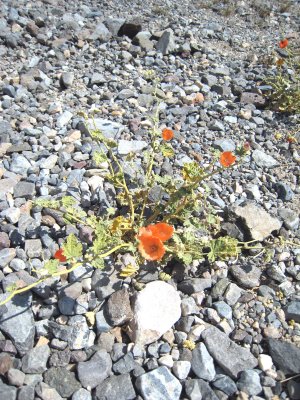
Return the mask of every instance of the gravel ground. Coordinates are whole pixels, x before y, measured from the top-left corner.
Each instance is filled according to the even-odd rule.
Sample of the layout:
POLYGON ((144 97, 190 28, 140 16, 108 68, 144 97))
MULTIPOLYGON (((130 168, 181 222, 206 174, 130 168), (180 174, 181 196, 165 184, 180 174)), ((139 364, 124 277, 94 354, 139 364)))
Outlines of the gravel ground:
MULTIPOLYGON (((66 225, 59 214, 49 209, 29 208, 30 199, 59 197, 70 194, 86 209, 101 212, 114 203, 114 193, 101 177, 103 170, 95 166, 92 156, 96 148, 83 126, 80 114, 98 108, 97 123, 105 133, 118 139, 118 157, 122 158, 132 151, 137 152, 137 168, 147 145, 150 110, 153 102, 153 83, 145 78, 144 70, 152 69, 161 82, 157 93, 161 102, 160 124, 174 129, 175 158, 156 166, 156 173, 176 175, 179 167, 191 159, 207 163, 212 159, 212 150, 234 151, 239 144, 249 141, 252 151, 243 164, 216 176, 208 183, 210 194, 208 200, 222 218, 222 230, 242 240, 257 239, 263 243, 279 235, 292 243, 300 239, 299 145, 285 140, 292 131, 300 141, 299 115, 279 114, 268 109, 263 78, 272 72, 271 64, 282 35, 290 38, 290 43, 299 44, 300 4, 297 0, 287 2, 199 1, 186 0, 157 2, 76 0, 72 2, 51 0, 30 2, 23 0, 1 0, 0 16, 0 298, 4 299, 7 288, 17 281, 32 282, 30 270, 42 268, 43 260, 51 259, 65 238, 72 232, 85 241, 85 228, 66 225)), ((0 398, 7 400, 101 400, 153 400, 300 399, 300 247, 274 247, 267 262, 261 257, 242 256, 231 262, 195 263, 184 270, 181 264, 174 265, 170 283, 158 281, 157 268, 149 268, 140 276, 146 287, 136 295, 129 281, 120 280, 110 259, 104 271, 80 267, 65 279, 55 278, 6 304, 0 311, 0 398), (182 346, 187 339, 197 344, 194 349, 182 346)))

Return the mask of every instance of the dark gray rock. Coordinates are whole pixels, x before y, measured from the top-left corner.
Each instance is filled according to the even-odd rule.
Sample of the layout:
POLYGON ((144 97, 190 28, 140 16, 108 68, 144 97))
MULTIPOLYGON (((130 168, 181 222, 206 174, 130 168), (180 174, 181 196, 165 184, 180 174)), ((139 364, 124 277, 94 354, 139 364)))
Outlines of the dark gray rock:
POLYGON ((105 350, 97 351, 89 361, 83 362, 78 363, 77 369, 78 377, 83 387, 89 387, 94 388, 110 375, 112 366, 112 362, 109 354, 105 350))
POLYGON ((189 399, 190 400, 219 400, 212 389, 210 387, 208 383, 201 379, 191 379, 185 381, 185 391, 189 399))
POLYGON ((50 353, 50 349, 48 345, 42 345, 44 346, 39 346, 32 349, 23 357, 22 362, 22 371, 29 374, 39 373, 43 373, 47 368, 47 363, 50 353))
POLYGON ((269 353, 275 365, 286 374, 296 374, 300 373, 300 348, 291 343, 283 341, 270 338, 268 341, 269 347, 269 353))
POLYGON ((249 350, 242 347, 238 345, 228 338, 228 336, 215 327, 211 327, 202 332, 202 337, 204 340, 207 348, 209 352, 214 359, 224 370, 229 376, 233 378, 237 378, 238 374, 242 371, 249 369, 255 368, 258 362, 255 357, 251 354, 249 350))
POLYGON ((262 391, 262 387, 260 383, 260 377, 257 371, 253 370, 245 370, 247 371, 242 371, 238 382, 237 381, 237 386, 240 390, 249 395, 254 396, 260 394, 262 391))
POLYGON ((106 269, 105 271, 97 269, 93 274, 92 279, 92 288, 96 293, 98 300, 101 301, 116 291, 122 289, 122 280, 118 276, 117 271, 111 272, 106 269))
POLYGON ((278 213, 283 222, 284 227, 289 230, 294 230, 298 229, 299 225, 299 215, 295 211, 288 209, 283 208, 278 210, 278 213))
POLYGON ((208 352, 204 343, 198 343, 195 348, 192 352, 192 361, 191 366, 193 371, 197 377, 208 381, 212 381, 216 374, 213 358, 211 356, 208 352))
POLYGON ((211 287, 212 283, 210 278, 190 278, 183 281, 178 284, 178 290, 179 290, 185 294, 191 295, 192 294, 197 292, 204 291, 203 290, 211 287))
POLYGON ((278 196, 278 198, 284 201, 291 201, 295 195, 291 188, 290 189, 289 185, 283 182, 277 182, 274 186, 278 196))
POLYGON ((35 394, 35 390, 34 386, 24 386, 20 388, 18 392, 18 400, 34 400, 35 394))
POLYGON ((44 373, 44 382, 48 385, 56 390, 60 395, 60 396, 68 398, 77 390, 81 388, 80 384, 75 377, 74 373, 63 367, 59 367, 57 368, 53 367, 49 369, 44 373))
POLYGON ((15 387, 11 386, 5 384, 0 381, 0 399, 11 400, 16 400, 17 396, 17 390, 15 387))
MULTIPOLYGON (((20 355, 24 355, 33 347, 35 330, 33 314, 30 308, 32 297, 30 293, 26 293, 21 295, 16 295, 13 300, 10 301, 0 308, 0 330, 10 338, 20 354, 20 355)), ((0 295, 0 301, 5 299, 8 295, 0 295)))
POLYGON ((285 309, 285 313, 287 321, 288 320, 293 320, 296 322, 300 322, 300 301, 293 301, 289 303, 285 309))
POLYGON ((182 389, 180 382, 173 376, 167 367, 163 366, 151 371, 145 374, 139 376, 136 380, 135 385, 138 390, 141 394, 145 400, 179 400, 182 389))
POLYGON ((131 379, 129 374, 124 374, 117 376, 113 376, 106 379, 99 385, 96 388, 94 396, 95 396, 94 400, 131 400, 136 399, 136 395, 135 390, 132 384, 131 379))
POLYGON ((176 48, 176 46, 173 32, 171 31, 165 31, 160 38, 157 43, 156 46, 157 51, 160 52, 164 55, 166 55, 172 53, 176 48))
POLYGON ((32 197, 36 194, 35 185, 34 183, 23 181, 19 181, 14 188, 14 198, 23 197, 26 199, 32 199, 32 197))
POLYGON ((260 277, 262 273, 261 269, 255 266, 250 264, 246 264, 240 265, 237 264, 232 266, 231 265, 230 272, 234 277, 237 282, 242 286, 246 288, 251 288, 256 287, 260 285, 260 277))
POLYGON ((123 374, 131 372, 136 366, 136 362, 135 362, 132 354, 131 353, 127 353, 124 357, 118 360, 113 366, 113 371, 118 374, 123 374))
POLYGON ((287 385, 288 389, 288 391, 289 395, 292 400, 300 400, 300 383, 295 381, 296 380, 290 380, 287 385))
POLYGON ((225 375, 217 375, 212 383, 212 386, 215 388, 220 390, 229 396, 231 396, 237 391, 237 387, 234 381, 229 377, 225 375))

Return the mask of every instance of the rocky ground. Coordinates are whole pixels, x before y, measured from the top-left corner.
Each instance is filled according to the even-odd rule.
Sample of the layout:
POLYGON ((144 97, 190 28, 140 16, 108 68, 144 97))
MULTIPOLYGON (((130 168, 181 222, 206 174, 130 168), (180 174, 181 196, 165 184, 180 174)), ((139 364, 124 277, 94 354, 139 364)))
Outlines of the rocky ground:
MULTIPOLYGON (((266 101, 264 77, 272 73, 272 65, 281 35, 289 37, 291 43, 299 44, 300 4, 297 0, 287 2, 199 1, 143 1, 48 0, 31 2, 23 0, 2 0, 0 12, 0 222, 0 260, 1 300, 9 286, 19 280, 30 283, 32 269, 40 269, 44 260, 52 257, 66 236, 73 232, 85 241, 84 228, 66 225, 59 214, 49 210, 29 209, 29 201, 36 198, 58 198, 63 194, 71 195, 87 209, 100 211, 114 204, 114 193, 101 177, 102 171, 91 161, 95 145, 83 127, 80 112, 98 108, 97 122, 105 134, 113 134, 118 141, 118 156, 122 158, 131 151, 137 151, 137 162, 148 142, 149 110, 153 101, 153 83, 145 78, 144 71, 152 68, 161 81, 157 94, 162 101, 160 123, 175 130, 175 158, 162 163, 155 171, 176 176, 178 167, 191 160, 208 163, 214 149, 234 151, 244 141, 250 142, 252 151, 243 164, 216 176, 207 184, 211 190, 209 200, 223 220, 223 230, 242 240, 257 239, 264 245, 269 238, 281 236, 290 242, 299 242, 299 145, 285 139, 292 131, 299 142, 299 115, 283 115, 270 110, 266 101)), ((261 256, 245 255, 234 261, 195 264, 185 269, 179 264, 174 266, 172 280, 168 283, 158 281, 157 268, 150 268, 140 278, 147 286, 134 299, 130 280, 122 281, 111 263, 104 271, 80 268, 64 279, 54 279, 0 307, 0 398, 7 400, 109 399, 114 400, 146 399, 153 400, 300 399, 300 246, 274 246, 266 263, 261 256), (193 350, 182 346, 187 339, 197 344, 193 350), (132 317, 131 332, 122 329, 132 317)))

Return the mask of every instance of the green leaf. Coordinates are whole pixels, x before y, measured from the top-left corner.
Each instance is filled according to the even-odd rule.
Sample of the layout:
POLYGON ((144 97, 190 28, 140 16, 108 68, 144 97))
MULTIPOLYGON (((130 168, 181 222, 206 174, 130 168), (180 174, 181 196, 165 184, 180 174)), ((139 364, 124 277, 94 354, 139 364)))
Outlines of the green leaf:
POLYGON ((36 205, 44 208, 48 208, 59 209, 60 207, 60 202, 56 200, 40 199, 38 199, 33 202, 35 206, 36 205))
POLYGON ((63 247, 63 253, 64 255, 67 259, 68 260, 72 258, 78 258, 82 257, 82 245, 75 236, 74 234, 70 234, 67 239, 67 241, 63 244, 62 249, 63 247))
POLYGON ((63 207, 67 208, 68 207, 73 207, 77 202, 73 197, 69 196, 65 196, 61 198, 61 202, 63 207))
POLYGON ((47 271, 49 275, 52 275, 57 272, 59 263, 60 262, 56 259, 50 259, 52 260, 48 260, 44 265, 43 269, 47 271))
POLYGON ((93 159, 97 165, 99 165, 105 162, 107 162, 108 159, 105 153, 101 151, 96 151, 93 155, 93 159))
POLYGON ((93 260, 89 263, 95 268, 98 269, 102 269, 106 266, 105 265, 104 259, 99 257, 99 258, 93 260))
POLYGON ((188 182, 199 182, 205 174, 204 175, 204 171, 197 162, 193 161, 194 162, 186 163, 184 164, 182 172, 183 174, 183 178, 188 182))
POLYGON ((165 144, 165 143, 160 146, 160 147, 162 154, 165 157, 169 157, 167 158, 173 157, 175 153, 174 152, 174 151, 171 145, 169 144, 165 144))
POLYGON ((208 246, 210 247, 210 251, 207 256, 209 261, 213 262, 217 259, 221 260, 225 260, 228 258, 233 257, 237 257, 241 250, 238 246, 238 240, 234 238, 227 236, 223 237, 221 237, 217 239, 213 239, 209 242, 208 246))

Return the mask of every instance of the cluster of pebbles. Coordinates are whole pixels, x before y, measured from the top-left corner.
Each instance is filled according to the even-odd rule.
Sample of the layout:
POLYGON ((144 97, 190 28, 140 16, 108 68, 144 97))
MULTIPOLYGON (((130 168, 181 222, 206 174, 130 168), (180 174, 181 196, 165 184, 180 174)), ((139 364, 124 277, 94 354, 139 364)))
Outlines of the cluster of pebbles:
MULTIPOLYGON (((6 299, 8 287, 21 280, 30 285, 36 279, 31 272, 42 267, 45 260, 51 259, 66 237, 73 232, 88 246, 90 237, 85 227, 67 225, 59 213, 50 209, 30 208, 30 201, 39 198, 59 198, 63 195, 73 196, 86 210, 100 214, 115 204, 115 191, 103 178, 103 169, 93 163, 92 156, 97 147, 86 130, 81 113, 97 109, 95 124, 109 137, 114 137, 118 143, 117 154, 122 162, 129 153, 136 153, 136 169, 140 169, 143 150, 148 147, 151 107, 155 103, 154 91, 160 100, 160 124, 174 130, 175 157, 167 160, 158 159, 155 172, 176 177, 183 163, 195 160, 205 164, 212 160, 214 150, 233 151, 247 140, 251 146, 251 153, 243 163, 213 177, 207 184, 210 191, 208 199, 221 218, 223 231, 241 240, 257 239, 265 248, 267 240, 280 236, 290 244, 300 240, 299 219, 299 146, 284 139, 292 132, 299 144, 299 115, 281 115, 269 109, 266 104, 264 77, 275 72, 271 65, 282 32, 288 36, 291 44, 299 43, 299 1, 292 0, 284 7, 273 0, 262 6, 257 2, 152 1, 38 0, 1 0, 0 17, 0 300, 6 299), (157 89, 146 70, 152 70, 159 83, 157 89)), ((275 246, 269 248, 267 263, 257 251, 229 262, 196 263, 185 268, 179 263, 172 266, 172 279, 167 283, 158 280, 158 266, 148 263, 138 279, 146 286, 137 293, 128 279, 120 280, 114 259, 109 259, 105 271, 81 266, 64 278, 54 278, 13 299, 0 308, 0 398, 7 400, 142 400, 300 399, 300 248, 295 245, 275 246)), ((128 174, 134 177, 137 171, 128 167, 128 174)), ((128 254, 118 260, 126 265, 128 254)))

